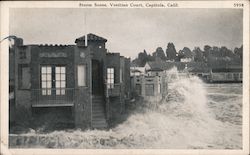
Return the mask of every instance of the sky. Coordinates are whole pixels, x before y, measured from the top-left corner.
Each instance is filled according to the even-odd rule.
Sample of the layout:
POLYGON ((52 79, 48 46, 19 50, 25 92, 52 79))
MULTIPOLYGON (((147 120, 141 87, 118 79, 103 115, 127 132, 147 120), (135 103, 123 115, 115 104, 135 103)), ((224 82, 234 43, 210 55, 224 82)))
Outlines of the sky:
POLYGON ((173 42, 178 52, 185 47, 192 49, 197 46, 203 49, 204 45, 216 46, 220 47, 225 46, 231 49, 239 47, 243 44, 243 13, 241 9, 165 9, 98 9, 94 8, 90 9, 83 9, 79 8, 69 9, 64 8, 52 9, 46 8, 42 9, 24 8, 16 8, 10 10, 10 35, 15 35, 24 39, 24 44, 74 44, 75 39, 89 33, 93 33, 107 39, 106 48, 111 52, 118 52, 124 56, 134 58, 145 49, 149 53, 153 53, 157 47, 162 47, 165 52, 168 42, 173 42))

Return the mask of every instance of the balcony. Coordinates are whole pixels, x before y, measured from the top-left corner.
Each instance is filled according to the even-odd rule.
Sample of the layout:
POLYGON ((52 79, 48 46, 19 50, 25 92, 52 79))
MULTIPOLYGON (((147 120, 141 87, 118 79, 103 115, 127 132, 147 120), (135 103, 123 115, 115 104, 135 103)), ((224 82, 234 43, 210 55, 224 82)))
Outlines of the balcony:
POLYGON ((32 92, 32 107, 52 107, 73 106, 74 104, 74 92, 75 94, 74 88, 65 88, 61 89, 54 88, 50 89, 33 89, 32 92))

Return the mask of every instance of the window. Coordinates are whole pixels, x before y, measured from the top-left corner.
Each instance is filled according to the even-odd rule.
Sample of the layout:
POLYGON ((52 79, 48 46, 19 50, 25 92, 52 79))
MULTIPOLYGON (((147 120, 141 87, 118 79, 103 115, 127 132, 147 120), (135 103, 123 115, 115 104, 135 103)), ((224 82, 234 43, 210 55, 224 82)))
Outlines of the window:
POLYGON ((114 68, 107 68, 107 87, 110 88, 114 88, 114 68))
POLYGON ((161 93, 161 84, 158 84, 158 93, 161 93))
POLYGON ((52 81, 52 67, 50 66, 42 66, 41 69, 41 81, 42 95, 51 95, 52 81))
POLYGON ((86 86, 86 66, 84 65, 78 65, 78 86, 86 86))
POLYGON ((55 66, 55 79, 56 95, 65 95, 66 81, 66 76, 65 78, 66 73, 65 75, 66 71, 64 70, 66 70, 64 66, 63 67, 61 66, 62 67, 57 66, 56 68, 55 66))
POLYGON ((145 87, 145 95, 148 96, 154 96, 154 85, 152 84, 146 84, 145 87))
POLYGON ((51 94, 60 95, 65 95, 66 81, 66 67, 64 66, 42 66, 41 69, 41 81, 42 95, 53 95, 51 94))
POLYGON ((18 70, 18 75, 19 73, 18 77, 19 89, 30 89, 30 67, 27 66, 29 65, 19 65, 18 70))

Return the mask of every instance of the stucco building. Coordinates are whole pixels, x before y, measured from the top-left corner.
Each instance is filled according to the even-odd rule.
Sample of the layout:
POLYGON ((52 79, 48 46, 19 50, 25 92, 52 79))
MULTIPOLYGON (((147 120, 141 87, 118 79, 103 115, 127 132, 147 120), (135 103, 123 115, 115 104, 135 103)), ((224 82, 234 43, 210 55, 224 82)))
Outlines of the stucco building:
POLYGON ((17 112, 20 107, 24 107, 31 113, 40 108, 48 108, 52 107, 57 108, 66 107, 70 108, 74 119, 75 126, 81 128, 105 128, 124 111, 125 103, 130 96, 130 59, 122 56, 118 53, 108 53, 105 44, 108 40, 91 33, 87 35, 87 42, 85 36, 76 39, 74 45, 23 45, 22 38, 16 38, 13 48, 10 52, 10 83, 14 85, 14 89, 15 107, 17 112))

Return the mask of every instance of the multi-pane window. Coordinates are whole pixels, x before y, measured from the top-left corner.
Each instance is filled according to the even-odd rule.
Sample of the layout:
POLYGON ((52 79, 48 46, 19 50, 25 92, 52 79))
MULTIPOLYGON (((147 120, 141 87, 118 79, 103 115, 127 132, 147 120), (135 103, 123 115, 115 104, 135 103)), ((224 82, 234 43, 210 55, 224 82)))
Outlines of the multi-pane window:
POLYGON ((64 66, 42 66, 41 69, 41 81, 42 95, 65 95, 66 81, 66 67, 64 66))
POLYGON ((65 67, 63 66, 56 66, 55 69, 55 81, 56 95, 65 95, 66 81, 65 72, 66 74, 65 67))
POLYGON ((107 87, 110 88, 114 88, 114 68, 107 68, 107 87))
POLYGON ((50 66, 42 66, 41 69, 41 83, 42 91, 42 95, 51 95, 52 83, 52 67, 50 66))

